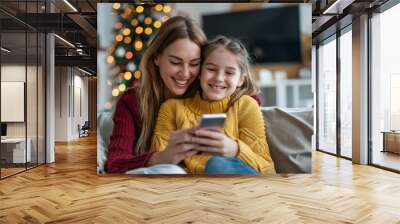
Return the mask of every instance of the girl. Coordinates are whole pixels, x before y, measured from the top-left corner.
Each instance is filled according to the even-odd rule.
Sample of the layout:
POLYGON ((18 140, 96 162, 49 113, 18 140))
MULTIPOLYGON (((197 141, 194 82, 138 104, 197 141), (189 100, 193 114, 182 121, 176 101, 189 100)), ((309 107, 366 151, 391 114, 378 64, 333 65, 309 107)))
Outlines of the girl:
MULTIPOLYGON (((204 45, 202 49, 203 61, 200 77, 201 90, 192 98, 180 99, 170 99, 161 106, 158 116, 152 142, 152 149, 164 150, 171 136, 178 129, 197 127, 201 114, 212 113, 226 113, 227 117, 224 127, 223 133, 215 129, 204 129, 196 128, 192 137, 187 140, 200 145, 192 150, 200 153, 184 159, 184 166, 189 173, 194 174, 238 174, 275 173, 274 165, 269 153, 269 149, 266 140, 263 118, 257 102, 249 95, 255 95, 258 90, 254 84, 250 72, 247 51, 239 41, 233 40, 220 36, 204 45)), ((155 60, 157 66, 160 62, 155 60)))

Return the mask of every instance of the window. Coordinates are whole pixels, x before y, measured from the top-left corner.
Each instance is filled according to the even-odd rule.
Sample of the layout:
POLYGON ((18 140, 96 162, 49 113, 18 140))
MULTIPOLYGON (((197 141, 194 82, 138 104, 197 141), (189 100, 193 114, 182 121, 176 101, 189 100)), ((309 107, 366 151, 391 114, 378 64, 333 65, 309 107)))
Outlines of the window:
POLYGON ((390 132, 400 130, 400 102, 399 98, 400 94, 400 64, 398 60, 398 54, 400 51, 400 33, 397 27, 400 20, 400 6, 399 4, 379 14, 374 15, 371 19, 371 24, 372 34, 371 39, 372 43, 371 56, 372 63, 371 80, 371 112, 372 158, 372 164, 378 165, 397 170, 400 170, 400 131, 398 134, 390 132))
POLYGON ((334 35, 330 41, 319 46, 318 51, 318 120, 319 118, 318 127, 318 149, 328 152, 332 153, 336 153, 336 91, 336 40, 334 35))
POLYGON ((340 36, 340 123, 340 145, 340 154, 345 157, 352 158, 352 38, 351 25, 349 30, 340 36))

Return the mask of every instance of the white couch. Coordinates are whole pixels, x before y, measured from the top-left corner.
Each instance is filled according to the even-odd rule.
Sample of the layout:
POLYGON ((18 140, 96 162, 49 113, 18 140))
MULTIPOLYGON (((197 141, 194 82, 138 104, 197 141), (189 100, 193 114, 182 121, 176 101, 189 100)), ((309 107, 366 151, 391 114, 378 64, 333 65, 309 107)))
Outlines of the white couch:
MULTIPOLYGON (((311 173, 311 140, 313 133, 313 113, 312 109, 306 110, 293 109, 285 110, 274 107, 261 107, 266 125, 266 131, 267 141, 269 145, 272 159, 274 160, 277 173, 311 173)), ((112 115, 108 112, 98 113, 97 148, 97 169, 98 173, 104 173, 104 165, 107 158, 107 146, 109 142, 109 136, 111 135, 113 126, 112 115)))

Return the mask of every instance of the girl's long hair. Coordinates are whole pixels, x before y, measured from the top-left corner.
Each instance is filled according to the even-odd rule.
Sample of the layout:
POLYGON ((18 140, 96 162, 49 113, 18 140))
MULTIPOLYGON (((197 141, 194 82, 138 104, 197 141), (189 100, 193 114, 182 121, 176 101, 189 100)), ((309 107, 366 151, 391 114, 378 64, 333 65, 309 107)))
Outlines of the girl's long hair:
MULTIPOLYGON (((139 87, 137 96, 140 107, 142 124, 140 134, 135 147, 135 152, 139 154, 150 150, 152 136, 160 106, 165 100, 164 92, 165 86, 160 76, 158 67, 155 64, 154 58, 161 54, 165 48, 166 48, 176 40, 187 38, 194 42, 201 48, 207 39, 204 33, 200 27, 190 19, 182 16, 176 16, 166 21, 162 26, 152 41, 149 47, 146 51, 140 63, 140 69, 142 73, 142 78, 140 87, 139 87)), ((192 95, 195 90, 192 85, 198 85, 197 82, 194 82, 185 95, 192 95)))

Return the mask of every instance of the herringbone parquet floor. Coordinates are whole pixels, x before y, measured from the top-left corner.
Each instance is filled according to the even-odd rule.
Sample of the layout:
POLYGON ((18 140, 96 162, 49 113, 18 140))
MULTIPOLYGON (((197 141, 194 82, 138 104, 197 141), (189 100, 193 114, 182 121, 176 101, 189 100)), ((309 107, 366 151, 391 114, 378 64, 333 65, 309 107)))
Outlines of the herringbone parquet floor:
POLYGON ((97 176, 96 171, 96 141, 93 136, 79 141, 56 145, 56 163, 40 167, 0 181, 0 223, 374 223, 400 223, 400 175, 368 166, 353 165, 351 162, 318 152, 313 153, 313 173, 308 175, 271 176, 257 177, 138 177, 122 175, 97 176))

